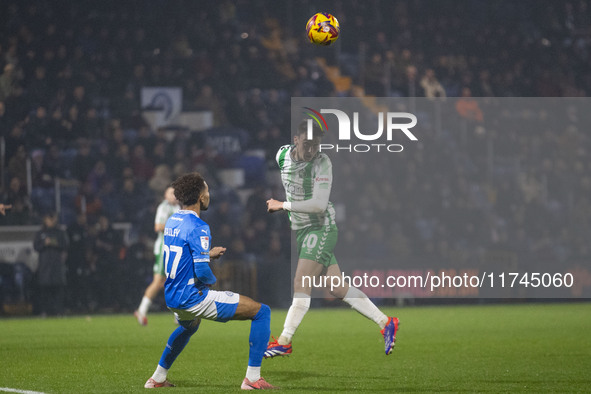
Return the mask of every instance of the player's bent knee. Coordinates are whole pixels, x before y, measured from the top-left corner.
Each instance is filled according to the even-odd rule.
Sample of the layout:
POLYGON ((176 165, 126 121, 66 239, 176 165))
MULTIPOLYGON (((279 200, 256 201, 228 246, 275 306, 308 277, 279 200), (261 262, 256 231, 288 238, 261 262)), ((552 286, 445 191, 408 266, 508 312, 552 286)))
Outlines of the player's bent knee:
POLYGON ((329 291, 331 295, 339 299, 343 299, 346 295, 349 289, 348 285, 347 287, 341 287, 335 288, 329 291))
POLYGON ((187 321, 179 321, 179 325, 191 333, 191 335, 195 333, 198 329, 200 325, 201 321, 201 317, 196 319, 189 322, 187 321))
POLYGON ((261 308, 261 304, 246 296, 240 295, 240 299, 233 318, 234 320, 238 320, 253 319, 261 308))
POLYGON ((257 320, 270 319, 271 314, 271 310, 269 306, 265 304, 261 304, 261 306, 259 310, 255 316, 254 315, 253 320, 257 320))

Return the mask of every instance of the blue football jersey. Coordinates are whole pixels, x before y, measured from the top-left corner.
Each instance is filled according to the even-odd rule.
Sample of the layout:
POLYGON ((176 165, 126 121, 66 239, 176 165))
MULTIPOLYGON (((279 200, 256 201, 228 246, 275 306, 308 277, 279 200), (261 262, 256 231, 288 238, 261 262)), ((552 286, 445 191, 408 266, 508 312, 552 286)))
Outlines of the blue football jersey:
POLYGON ((165 270, 167 278, 165 284, 165 299, 168 307, 180 309, 186 309, 202 301, 207 294, 210 285, 215 283, 216 279, 209 265, 210 259, 209 253, 211 237, 209 227, 194 211, 186 210, 180 210, 167 220, 164 231, 164 247, 163 245, 165 270))

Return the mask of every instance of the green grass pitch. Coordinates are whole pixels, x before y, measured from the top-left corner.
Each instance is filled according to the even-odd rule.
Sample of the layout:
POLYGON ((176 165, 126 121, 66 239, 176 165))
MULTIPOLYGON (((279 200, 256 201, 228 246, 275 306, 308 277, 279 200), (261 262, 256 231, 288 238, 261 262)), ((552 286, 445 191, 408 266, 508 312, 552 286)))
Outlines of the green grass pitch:
MULTIPOLYGON (((263 361, 263 376, 270 382, 292 392, 517 392, 583 392, 591 389, 591 303, 472 306, 412 307, 385 310, 400 318, 402 323, 393 355, 384 356, 383 341, 375 325, 349 309, 311 309, 294 339, 294 354, 288 357, 263 361)), ((0 319, 0 387, 54 393, 101 393, 146 392, 142 385, 153 372, 169 334, 175 329, 172 314, 150 314, 148 327, 140 327, 131 315, 76 317, 49 319, 0 319)), ((205 321, 169 373, 169 378, 178 387, 158 391, 179 393, 200 392, 238 392, 247 364, 249 322, 231 322, 224 324, 205 321)), ((286 310, 275 310, 272 316, 272 334, 280 334, 286 310)))

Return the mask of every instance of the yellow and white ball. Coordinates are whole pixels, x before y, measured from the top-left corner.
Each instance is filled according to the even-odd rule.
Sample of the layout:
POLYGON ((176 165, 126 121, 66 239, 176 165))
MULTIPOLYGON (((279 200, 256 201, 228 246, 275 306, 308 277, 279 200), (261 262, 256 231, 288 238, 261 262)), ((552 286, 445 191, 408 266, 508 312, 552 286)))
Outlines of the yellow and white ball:
POLYGON ((328 13, 317 13, 308 20, 306 29, 309 40, 316 45, 330 45, 338 39, 340 31, 339 21, 332 15, 328 13))

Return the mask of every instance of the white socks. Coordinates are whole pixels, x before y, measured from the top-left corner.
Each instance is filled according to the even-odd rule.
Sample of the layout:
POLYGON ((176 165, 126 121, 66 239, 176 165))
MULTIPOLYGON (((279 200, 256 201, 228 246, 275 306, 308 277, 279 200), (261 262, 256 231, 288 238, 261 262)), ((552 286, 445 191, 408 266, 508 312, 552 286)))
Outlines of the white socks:
POLYGON ((303 293, 294 293, 292 304, 288 312, 284 325, 284 329, 278 340, 278 344, 285 345, 291 343, 292 338, 305 315, 309 309, 311 301, 310 295, 303 293))
POLYGON ((152 303, 152 300, 144 296, 141 301, 140 305, 138 309, 139 314, 146 316, 152 303))
MULTIPOLYGON (((292 342, 292 338, 305 315, 309 309, 311 300, 310 295, 303 293, 294 293, 294 297, 286 318, 283 331, 278 339, 279 345, 286 345, 292 342)), ((380 326, 380 330, 384 328, 388 321, 388 317, 375 306, 375 305, 363 292, 356 288, 350 286, 343 300, 355 310, 364 316, 373 321, 380 326)))
POLYGON ((168 369, 166 369, 158 365, 152 377, 156 382, 161 383, 165 381, 167 377, 168 369))
POLYGON ((388 321, 388 317, 376 307, 370 299, 363 292, 351 286, 343 299, 344 302, 348 303, 351 307, 364 316, 373 321, 383 329, 388 321))
POLYGON ((246 378, 251 382, 255 382, 259 380, 261 376, 260 375, 261 366, 257 367, 249 366, 247 367, 246 378))

